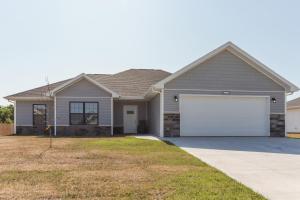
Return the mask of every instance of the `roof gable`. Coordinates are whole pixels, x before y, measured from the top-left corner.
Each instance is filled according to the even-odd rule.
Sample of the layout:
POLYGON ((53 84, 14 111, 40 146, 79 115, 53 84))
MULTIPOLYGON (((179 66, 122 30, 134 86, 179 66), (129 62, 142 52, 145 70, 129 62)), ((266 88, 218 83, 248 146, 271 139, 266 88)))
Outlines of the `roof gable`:
POLYGON ((98 87, 102 89, 111 94, 112 94, 112 97, 119 97, 119 95, 117 93, 106 87, 100 83, 91 78, 85 74, 80 74, 80 75, 76 77, 57 87, 50 92, 50 95, 54 95, 59 92, 71 86, 79 81, 83 79, 85 79, 93 84, 98 87))
POLYGON ((165 84, 165 89, 196 89, 206 90, 241 91, 241 90, 248 91, 285 91, 285 89, 281 86, 268 77, 261 73, 244 61, 230 52, 225 50, 218 54, 186 72, 174 79, 165 84))
POLYGON ((103 89, 92 83, 84 78, 82 78, 82 79, 71 85, 57 92, 56 92, 55 96, 60 97, 64 96, 65 97, 110 97, 112 96, 111 93, 103 89))
POLYGON ((299 109, 300 107, 300 97, 295 99, 294 99, 287 102, 287 109, 299 109))
POLYGON ((294 92, 299 90, 299 88, 279 75, 263 64, 254 58, 238 47, 231 42, 228 42, 223 45, 207 54, 195 61, 174 73, 168 77, 160 81, 156 84, 153 86, 156 88, 164 88, 165 84, 178 77, 188 71, 196 67, 210 59, 220 53, 226 50, 230 52, 241 59, 260 72, 271 79, 278 84, 285 88, 287 92, 294 92))

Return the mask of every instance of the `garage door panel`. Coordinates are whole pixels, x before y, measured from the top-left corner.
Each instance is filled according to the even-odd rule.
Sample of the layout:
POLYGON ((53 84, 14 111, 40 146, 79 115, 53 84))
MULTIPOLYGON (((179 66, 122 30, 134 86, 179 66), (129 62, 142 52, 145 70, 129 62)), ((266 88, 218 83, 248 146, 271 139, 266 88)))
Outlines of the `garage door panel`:
POLYGON ((181 130, 181 135, 184 136, 265 136, 269 135, 269 109, 268 99, 265 97, 247 97, 225 96, 187 96, 185 95, 180 98, 181 130))

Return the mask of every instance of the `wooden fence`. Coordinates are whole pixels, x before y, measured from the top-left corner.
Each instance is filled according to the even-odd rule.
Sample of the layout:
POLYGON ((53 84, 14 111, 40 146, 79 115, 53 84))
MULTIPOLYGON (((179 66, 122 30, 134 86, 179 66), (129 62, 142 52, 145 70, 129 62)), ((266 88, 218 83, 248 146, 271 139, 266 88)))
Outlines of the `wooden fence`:
POLYGON ((5 135, 9 135, 13 134, 14 125, 12 124, 8 124, 0 123, 0 136, 3 135, 1 136, 5 135))

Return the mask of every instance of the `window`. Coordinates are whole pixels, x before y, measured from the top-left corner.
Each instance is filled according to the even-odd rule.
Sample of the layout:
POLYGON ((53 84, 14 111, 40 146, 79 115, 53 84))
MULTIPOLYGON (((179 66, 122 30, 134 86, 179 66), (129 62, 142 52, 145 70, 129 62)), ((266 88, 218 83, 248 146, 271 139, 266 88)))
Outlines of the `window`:
POLYGON ((97 125, 98 123, 98 102, 70 102, 70 125, 97 125))
POLYGON ((47 111, 46 110, 46 105, 44 104, 33 104, 33 126, 46 126, 47 122, 46 124, 46 115, 47 111))

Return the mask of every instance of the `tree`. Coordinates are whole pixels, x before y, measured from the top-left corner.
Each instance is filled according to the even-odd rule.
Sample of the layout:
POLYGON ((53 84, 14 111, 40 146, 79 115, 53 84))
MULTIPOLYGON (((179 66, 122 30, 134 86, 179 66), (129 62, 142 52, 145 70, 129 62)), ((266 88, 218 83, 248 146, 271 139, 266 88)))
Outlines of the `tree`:
POLYGON ((0 123, 13 123, 14 119, 14 109, 13 105, 9 105, 7 106, 0 106, 0 123))

